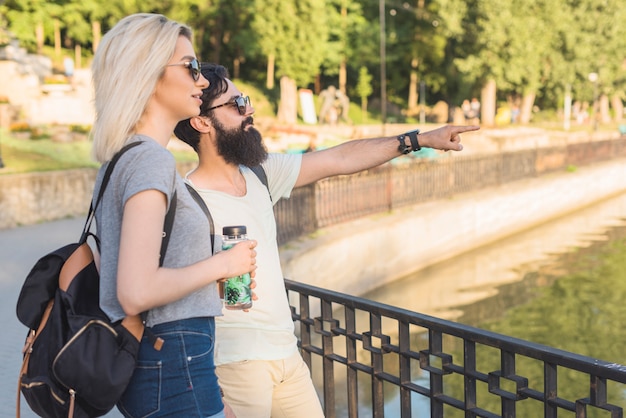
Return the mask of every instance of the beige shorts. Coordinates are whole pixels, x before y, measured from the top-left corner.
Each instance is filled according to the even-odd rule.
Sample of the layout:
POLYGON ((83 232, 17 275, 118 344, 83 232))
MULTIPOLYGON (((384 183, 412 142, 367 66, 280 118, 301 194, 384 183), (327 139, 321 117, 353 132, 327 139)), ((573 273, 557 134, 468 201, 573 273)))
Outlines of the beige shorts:
POLYGON ((238 418, 323 418, 323 411, 317 394, 311 379, 310 372, 300 354, 297 352, 290 357, 283 360, 263 361, 245 361, 218 366, 216 370, 225 400, 231 407, 238 418))

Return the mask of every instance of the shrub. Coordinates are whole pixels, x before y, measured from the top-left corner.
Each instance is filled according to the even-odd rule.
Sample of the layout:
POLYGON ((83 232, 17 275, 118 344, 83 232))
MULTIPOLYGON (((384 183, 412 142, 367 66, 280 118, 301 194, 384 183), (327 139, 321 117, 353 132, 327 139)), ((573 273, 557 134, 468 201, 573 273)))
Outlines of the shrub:
POLYGON ((76 133, 87 134, 91 131, 91 126, 89 125, 70 125, 69 130, 70 128, 70 132, 76 133))
POLYGON ((50 134, 41 128, 37 127, 33 127, 32 129, 31 127, 31 140, 49 139, 51 136, 50 134))
POLYGON ((10 124, 9 128, 11 132, 28 132, 32 131, 30 126, 27 122, 21 121, 19 122, 14 122, 10 124))

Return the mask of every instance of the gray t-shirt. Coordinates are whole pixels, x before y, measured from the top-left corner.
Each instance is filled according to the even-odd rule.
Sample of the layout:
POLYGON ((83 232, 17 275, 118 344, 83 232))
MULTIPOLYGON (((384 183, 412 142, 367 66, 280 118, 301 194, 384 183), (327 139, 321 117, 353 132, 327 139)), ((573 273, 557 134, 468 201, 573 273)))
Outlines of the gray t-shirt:
MULTIPOLYGON (((96 213, 97 234, 101 242, 101 266, 100 301, 101 307, 113 322, 126 316, 118 301, 116 285, 121 227, 124 205, 129 198, 138 193, 147 190, 159 190, 167 196, 168 208, 175 188, 177 195, 177 203, 173 227, 163 264, 164 267, 177 268, 188 266, 211 256, 209 223, 204 213, 189 193, 183 180, 177 172, 175 160, 171 153, 149 137, 137 135, 130 141, 144 141, 123 154, 117 163, 96 213)), ((152 326, 160 323, 189 318, 221 315, 222 308, 215 282, 175 302, 155 308, 148 312, 147 325, 152 326)), ((96 177, 95 196, 98 192, 108 163, 104 163, 96 177)))

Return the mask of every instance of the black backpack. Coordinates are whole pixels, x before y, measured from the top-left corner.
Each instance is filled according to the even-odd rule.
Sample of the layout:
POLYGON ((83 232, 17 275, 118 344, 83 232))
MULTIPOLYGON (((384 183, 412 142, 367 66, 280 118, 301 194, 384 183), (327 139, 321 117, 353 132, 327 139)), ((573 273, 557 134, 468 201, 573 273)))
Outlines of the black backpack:
MULTIPOLYGON (((91 204, 82 234, 78 242, 67 245, 44 256, 36 263, 25 280, 17 302, 17 317, 29 330, 23 352, 24 356, 19 378, 19 389, 32 410, 41 417, 95 417, 104 415, 113 408, 129 383, 133 372, 144 326, 141 316, 128 317, 113 324, 99 307, 99 275, 91 248, 86 240, 91 236, 98 242, 97 236, 90 232, 91 223, 116 162, 125 151, 142 142, 134 142, 123 148, 109 163, 95 204, 91 204)), ((161 249, 161 264, 165 253, 175 213, 176 199, 175 194, 165 219, 164 234, 161 249)), ((17 406, 17 417, 20 413, 20 397, 18 391, 17 406)))

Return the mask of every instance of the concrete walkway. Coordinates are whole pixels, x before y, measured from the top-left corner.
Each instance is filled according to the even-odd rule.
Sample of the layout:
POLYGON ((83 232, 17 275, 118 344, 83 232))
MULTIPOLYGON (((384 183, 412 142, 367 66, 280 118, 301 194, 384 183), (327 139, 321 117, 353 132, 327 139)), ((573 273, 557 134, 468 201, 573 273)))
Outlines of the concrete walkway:
MULTIPOLYGON (((0 319, 3 326, 3 334, 0 340, 0 393, 0 418, 15 417, 17 386, 17 381, 22 360, 21 352, 28 329, 19 322, 16 316, 16 304, 24 279, 39 258, 49 252, 63 245, 78 240, 84 224, 84 217, 73 219, 68 219, 11 229, 0 230, 0 319)), ((22 418, 28 418, 35 417, 22 397, 22 418)), ((106 416, 109 417, 123 417, 116 410, 106 416)))

